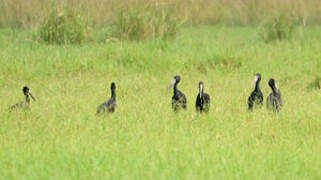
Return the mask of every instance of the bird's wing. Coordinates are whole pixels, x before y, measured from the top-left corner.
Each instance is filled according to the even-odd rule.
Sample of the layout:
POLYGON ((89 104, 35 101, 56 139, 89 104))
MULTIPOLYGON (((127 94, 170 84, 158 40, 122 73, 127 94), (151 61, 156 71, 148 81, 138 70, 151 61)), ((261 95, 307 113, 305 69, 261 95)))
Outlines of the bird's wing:
POLYGON ((280 106, 283 106, 282 97, 282 95, 280 89, 278 93, 279 95, 279 100, 280 106))
POLYGON ((197 105, 199 103, 200 99, 200 94, 198 94, 196 98, 195 105, 197 105))
POLYGON ((205 93, 204 94, 205 102, 209 103, 210 102, 210 98, 209 94, 205 93))
POLYGON ((253 105, 255 95, 253 91, 250 96, 248 98, 248 103, 249 105, 253 105))
POLYGON ((101 104, 97 107, 97 113, 99 113, 105 110, 106 107, 107 109, 107 102, 105 102, 101 104))
POLYGON ((187 102, 186 97, 183 93, 182 95, 182 99, 185 104, 187 102))
POLYGON ((180 91, 178 91, 179 100, 185 103, 186 103, 186 96, 184 95, 185 94, 180 91))
POLYGON ((15 104, 10 107, 11 110, 19 108, 22 108, 23 107, 25 102, 20 102, 16 104, 15 104))
POLYGON ((116 99, 112 98, 110 98, 106 103, 106 108, 115 108, 117 105, 116 99))

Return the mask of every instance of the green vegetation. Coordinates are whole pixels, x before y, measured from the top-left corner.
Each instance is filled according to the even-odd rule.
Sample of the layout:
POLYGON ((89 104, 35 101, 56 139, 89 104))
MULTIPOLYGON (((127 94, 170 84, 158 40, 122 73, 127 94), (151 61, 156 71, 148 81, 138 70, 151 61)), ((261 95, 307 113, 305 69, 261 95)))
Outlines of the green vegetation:
POLYGON ((320 90, 321 88, 321 79, 320 75, 317 75, 314 80, 314 81, 310 83, 309 88, 313 90, 320 90))
POLYGON ((106 0, 14 0, 1 0, 0 5, 0 109, 0 178, 5 179, 223 179, 321 179, 321 173, 321 125, 321 80, 320 76, 321 62, 321 1, 315 0, 197 0, 126 0, 122 1, 106 0), (269 94, 268 78, 274 77, 282 93, 284 106, 280 114, 271 113, 265 108, 251 112, 247 112, 247 99, 252 89, 249 85, 258 71, 262 74, 261 86, 265 99, 269 94), (172 91, 166 92, 167 86, 176 74, 182 77, 179 87, 186 95, 188 104, 187 111, 174 113, 171 108, 172 91), (205 82, 205 91, 211 95, 212 104, 209 114, 196 114, 194 106, 200 80, 205 82), (95 115, 97 106, 110 97, 109 85, 112 81, 116 82, 118 107, 115 114, 95 115), (30 111, 8 112, 9 106, 25 99, 21 88, 28 85, 38 101, 32 102, 30 111))
POLYGON ((39 29, 39 33, 40 39, 44 41, 49 43, 64 44, 70 43, 75 44, 79 44, 83 42, 85 40, 88 29, 84 19, 78 13, 78 15, 74 12, 71 11, 59 13, 57 10, 53 10, 50 14, 48 18, 44 21, 42 25, 39 29))
POLYGON ((295 23, 293 20, 289 19, 288 19, 283 15, 278 15, 272 19, 267 20, 262 26, 260 30, 261 36, 264 41, 268 42, 278 40, 289 40, 294 37, 293 36, 295 28, 295 23))
POLYGON ((172 39, 177 33, 181 24, 182 24, 177 16, 175 17, 173 10, 165 9, 160 9, 157 7, 150 6, 150 4, 140 7, 130 7, 122 8, 119 13, 115 20, 114 25, 113 34, 118 38, 125 40, 137 40, 160 39, 172 39))
MULTIPOLYGON (((176 37, 169 41, 158 39, 143 42, 109 41, 84 43, 80 46, 68 45, 56 46, 32 40, 33 31, 4 29, 0 30, 0 115, 0 176, 4 179, 63 179, 67 178, 78 179, 226 179, 321 179, 321 139, 321 97, 320 90, 307 88, 320 74, 321 45, 320 26, 308 26, 303 38, 265 43, 260 38, 257 28, 218 25, 214 26, 184 27, 176 37), (283 94, 284 106, 280 114, 269 113, 265 108, 251 113, 247 111, 247 98, 251 91, 250 84, 256 72, 262 72, 261 88, 266 98, 270 92, 267 79, 274 76, 283 94), (165 91, 169 82, 178 73, 182 78, 179 88, 187 95, 188 107, 187 112, 173 113, 170 105, 172 93, 165 91), (118 108, 115 114, 99 117, 95 116, 96 107, 110 96, 109 87, 111 81, 115 81, 117 85, 118 108), (200 80, 204 81, 206 90, 213 98, 210 114, 199 115, 195 112, 194 105, 200 80), (8 113, 8 107, 24 98, 21 89, 24 85, 28 85, 38 102, 32 102, 30 111, 8 113)), ((94 38, 100 38, 102 32, 94 31, 94 38)))
MULTIPOLYGON (((32 0, 28 1, 22 0, 2 0, 0 3, 0 27, 19 27, 26 28, 37 27, 42 21, 47 18, 54 7, 62 12, 65 8, 79 10, 83 15, 92 21, 93 26, 98 27, 109 25, 112 21, 116 19, 123 7, 138 7, 138 11, 143 9, 147 6, 151 6, 157 9, 171 9, 175 16, 179 16, 188 23, 193 24, 213 24, 218 23, 247 25, 260 23, 265 20, 273 18, 276 14, 281 12, 288 19, 294 19, 302 24, 316 24, 321 22, 321 1, 317 0, 228 0, 141 0, 124 0, 120 1, 110 0, 57 0, 32 0)), ((147 15, 147 17, 152 17, 147 15)))

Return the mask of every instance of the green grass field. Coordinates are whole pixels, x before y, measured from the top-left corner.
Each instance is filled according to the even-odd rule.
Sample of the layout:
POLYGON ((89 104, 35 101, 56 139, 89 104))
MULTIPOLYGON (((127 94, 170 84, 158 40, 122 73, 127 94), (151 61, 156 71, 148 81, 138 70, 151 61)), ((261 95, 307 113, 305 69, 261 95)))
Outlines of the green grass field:
POLYGON ((184 27, 175 40, 163 41, 130 42, 110 41, 106 43, 89 42, 79 46, 72 45, 58 46, 39 43, 33 40, 30 32, 4 29, 0 31, 0 156, 0 179, 175 179, 321 179, 321 92, 310 87, 316 77, 320 76, 321 62, 321 26, 306 27, 294 40, 278 42, 266 43, 260 39, 256 28, 246 27, 216 25, 210 26, 184 27), (252 89, 250 85, 256 72, 262 73, 261 86, 265 99, 271 91, 267 84, 270 77, 275 78, 283 95, 284 107, 279 114, 273 114, 264 108, 253 112, 247 112, 247 99, 252 89), (168 84, 177 73, 182 78, 178 88, 186 94, 188 103, 187 111, 174 113, 171 108, 172 91, 167 92, 168 84), (97 106, 110 97, 109 85, 112 81, 116 82, 118 107, 116 113, 99 117, 95 115, 97 106), (205 91, 211 95, 212 101, 210 113, 200 115, 195 112, 194 105, 200 79, 205 82, 205 91), (32 102, 30 111, 8 112, 9 106, 25 99, 21 90, 24 85, 28 85, 38 101, 32 102))

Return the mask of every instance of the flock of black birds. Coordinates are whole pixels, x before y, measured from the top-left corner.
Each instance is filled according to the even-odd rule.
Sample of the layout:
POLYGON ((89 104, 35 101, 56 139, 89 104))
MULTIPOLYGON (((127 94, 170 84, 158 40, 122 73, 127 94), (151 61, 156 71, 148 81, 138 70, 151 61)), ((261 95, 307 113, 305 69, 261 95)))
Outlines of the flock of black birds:
MULTIPOLYGON (((272 78, 271 77, 268 83, 272 90, 272 91, 268 97, 267 100, 267 108, 272 110, 275 112, 277 112, 281 110, 283 103, 282 105, 282 100, 281 91, 279 90, 277 85, 274 79, 272 78)), ((248 99, 248 109, 251 110, 256 107, 257 107, 261 108, 263 105, 263 94, 259 87, 261 79, 261 74, 259 73, 257 73, 252 83, 252 87, 255 83, 255 87, 254 89, 250 95, 248 99)))
MULTIPOLYGON (((171 82, 168 89, 169 91, 173 86, 172 106, 173 110, 176 111, 180 110, 181 109, 186 109, 187 107, 187 103, 186 96, 179 90, 178 90, 177 86, 180 81, 181 77, 177 75, 174 78, 171 82)), ((210 103, 210 96, 206 93, 204 91, 204 84, 201 80, 199 83, 199 93, 197 96, 195 106, 197 111, 202 112, 207 112, 209 111, 210 103)))
MULTIPOLYGON (((177 74, 171 82, 168 89, 169 91, 173 86, 172 107, 174 111, 187 108, 187 102, 186 97, 183 92, 179 91, 177 87, 181 79, 177 74)), ((282 106, 282 102, 281 93, 274 79, 271 77, 268 83, 272 90, 270 94, 267 99, 267 107, 275 112, 281 111, 282 106)), ((259 87, 261 79, 261 74, 257 73, 252 83, 252 87, 255 83, 255 87, 248 99, 248 109, 251 110, 257 107, 261 108, 263 105, 263 94, 259 87)), ((196 98, 195 107, 198 112, 208 112, 210 108, 210 95, 204 92, 204 84, 201 80, 199 83, 199 92, 196 98)), ((116 95, 116 85, 113 81, 110 86, 111 92, 111 97, 105 102, 98 106, 96 114, 101 114, 106 112, 114 113, 117 106, 116 95)), ((36 100, 32 94, 29 87, 25 86, 22 89, 25 96, 25 100, 10 107, 11 110, 22 109, 28 109, 30 105, 30 96, 35 102, 36 100)))

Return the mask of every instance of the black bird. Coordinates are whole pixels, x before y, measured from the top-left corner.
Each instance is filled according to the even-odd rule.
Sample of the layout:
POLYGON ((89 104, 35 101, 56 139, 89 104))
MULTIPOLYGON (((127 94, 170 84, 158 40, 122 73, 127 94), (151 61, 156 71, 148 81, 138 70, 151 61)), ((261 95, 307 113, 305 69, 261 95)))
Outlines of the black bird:
POLYGON ((181 108, 186 109, 187 107, 187 101, 185 96, 182 92, 177 89, 177 86, 180 81, 180 76, 176 75, 178 76, 175 76, 173 80, 172 80, 168 89, 169 91, 174 85, 174 95, 172 97, 172 107, 174 110, 175 111, 179 110, 181 108))
POLYGON ((110 113, 114 112, 117 105, 116 98, 116 94, 115 89, 116 91, 116 86, 114 82, 112 82, 110 87, 111 89, 111 98, 107 101, 98 106, 97 110, 97 114, 100 114, 106 111, 110 112, 110 113))
POLYGON ((248 99, 248 109, 251 110, 255 107, 262 107, 263 103, 263 94, 260 89, 259 86, 259 84, 261 80, 261 74, 259 73, 257 73, 255 77, 255 78, 252 83, 252 88, 255 83, 255 88, 251 94, 248 99))
POLYGON ((282 107, 282 103, 281 92, 278 88, 278 87, 274 79, 272 78, 270 78, 269 83, 268 83, 272 90, 272 94, 271 92, 267 99, 267 107, 275 112, 276 112, 280 111, 282 107))
POLYGON ((30 91, 30 88, 26 86, 24 86, 22 90, 24 95, 25 95, 25 101, 20 102, 11 106, 10 109, 11 110, 26 109, 28 109, 30 105, 30 100, 29 95, 35 102, 36 100, 30 91))
POLYGON ((205 111, 203 112, 207 112, 209 111, 210 103, 210 96, 206 93, 204 93, 204 84, 201 80, 199 83, 199 94, 197 95, 196 102, 195 106, 197 111, 201 112, 205 111))

